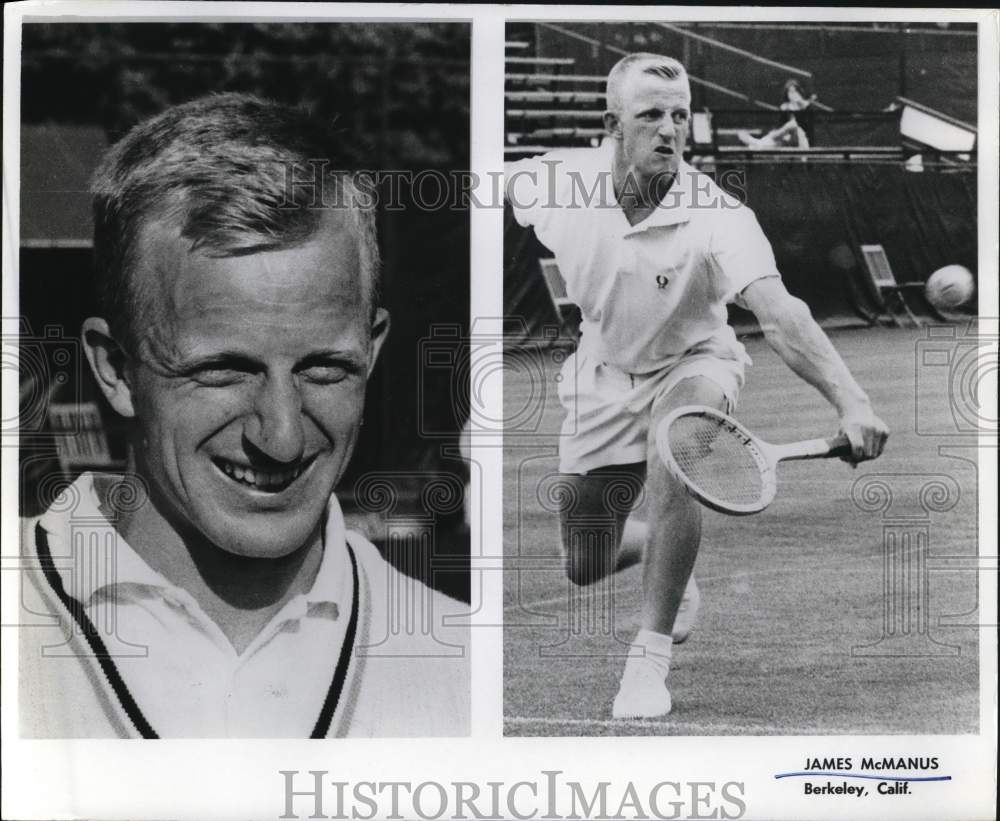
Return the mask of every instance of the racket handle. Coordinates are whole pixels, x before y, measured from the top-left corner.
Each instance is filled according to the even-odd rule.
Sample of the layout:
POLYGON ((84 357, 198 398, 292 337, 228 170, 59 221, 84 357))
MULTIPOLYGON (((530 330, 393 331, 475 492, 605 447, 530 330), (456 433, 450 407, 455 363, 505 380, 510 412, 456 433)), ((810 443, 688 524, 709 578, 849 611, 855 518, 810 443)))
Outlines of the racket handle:
POLYGON ((833 458, 838 458, 852 455, 853 450, 850 441, 846 435, 842 433, 834 437, 826 440, 829 448, 826 457, 833 458))
POLYGON ((817 458, 836 458, 850 455, 852 450, 849 440, 846 435, 840 434, 834 437, 813 439, 777 446, 777 457, 778 461, 817 458))

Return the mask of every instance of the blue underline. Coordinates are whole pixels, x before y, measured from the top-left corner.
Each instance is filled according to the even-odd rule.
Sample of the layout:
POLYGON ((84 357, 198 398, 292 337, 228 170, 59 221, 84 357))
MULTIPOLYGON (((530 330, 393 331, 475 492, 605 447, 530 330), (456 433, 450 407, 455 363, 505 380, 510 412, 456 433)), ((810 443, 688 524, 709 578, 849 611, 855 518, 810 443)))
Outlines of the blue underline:
POLYGON ((894 776, 881 776, 857 773, 832 771, 801 771, 775 774, 776 779, 791 777, 809 777, 824 776, 865 779, 881 781, 949 781, 953 778, 949 775, 935 776, 914 776, 910 777, 894 776))

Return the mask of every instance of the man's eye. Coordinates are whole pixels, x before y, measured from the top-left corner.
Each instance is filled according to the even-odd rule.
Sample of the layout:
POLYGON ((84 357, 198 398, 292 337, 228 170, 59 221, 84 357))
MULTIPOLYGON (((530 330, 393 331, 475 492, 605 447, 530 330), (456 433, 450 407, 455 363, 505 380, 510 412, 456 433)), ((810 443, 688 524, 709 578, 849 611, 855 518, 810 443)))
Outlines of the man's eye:
POLYGON ((689 117, 688 112, 684 111, 678 111, 673 114, 675 122, 684 122, 688 121, 689 117))
POLYGON ((312 383, 322 385, 326 385, 335 384, 342 381, 352 374, 352 369, 343 365, 331 364, 326 365, 313 365, 307 368, 303 369, 300 373, 303 378, 312 383))
POLYGON ((247 372, 236 368, 214 367, 200 369, 193 374, 194 381, 201 385, 209 387, 223 387, 237 384, 247 378, 247 372))

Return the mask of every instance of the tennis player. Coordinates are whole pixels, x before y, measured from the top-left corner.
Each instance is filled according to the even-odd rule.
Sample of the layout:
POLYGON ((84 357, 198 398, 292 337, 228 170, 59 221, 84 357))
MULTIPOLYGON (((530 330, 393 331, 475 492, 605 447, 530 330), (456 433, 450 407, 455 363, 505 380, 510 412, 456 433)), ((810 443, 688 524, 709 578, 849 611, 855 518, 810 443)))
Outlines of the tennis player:
POLYGON ((700 545, 701 510, 663 465, 652 438, 658 422, 679 405, 699 404, 733 412, 750 361, 727 321, 727 304, 734 302, 754 312, 771 346, 796 374, 815 387, 834 406, 856 462, 880 455, 889 432, 805 305, 785 291, 770 246, 752 212, 682 160, 690 122, 690 86, 684 67, 672 58, 640 52, 623 58, 608 74, 605 126, 609 136, 600 148, 559 150, 508 165, 505 192, 520 225, 529 226, 555 255, 569 295, 582 310, 579 350, 564 364, 560 396, 567 413, 560 439, 560 469, 571 489, 560 513, 567 575, 576 584, 589 584, 629 563, 616 552, 641 483, 645 482, 649 511, 640 630, 633 643, 644 652, 630 654, 611 713, 620 718, 656 717, 671 712, 667 683, 677 615, 700 545))
POLYGON ((377 298, 378 255, 373 212, 335 157, 340 137, 299 111, 244 95, 215 95, 176 107, 137 127, 112 148, 94 177, 95 247, 102 313, 83 323, 82 340, 97 384, 130 433, 128 475, 83 474, 41 517, 26 522, 24 542, 38 568, 25 573, 20 657, 21 735, 28 737, 210 737, 446 736, 468 734, 467 631, 442 624, 462 606, 392 569, 368 541, 346 529, 334 489, 351 456, 362 420, 366 384, 388 330, 389 317, 377 298), (423 624, 413 632, 396 629, 417 602, 423 624))

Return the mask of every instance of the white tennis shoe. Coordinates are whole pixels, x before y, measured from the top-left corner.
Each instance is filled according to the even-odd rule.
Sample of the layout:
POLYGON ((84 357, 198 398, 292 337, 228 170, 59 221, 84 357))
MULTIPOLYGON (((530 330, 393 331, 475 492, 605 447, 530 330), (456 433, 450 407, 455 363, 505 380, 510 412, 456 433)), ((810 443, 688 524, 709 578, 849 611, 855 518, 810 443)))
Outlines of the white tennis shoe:
POLYGON ((618 719, 636 719, 661 717, 670 713, 672 705, 671 698, 663 677, 652 665, 644 663, 626 665, 612 709, 612 717, 618 719))
POLYGON ((692 572, 685 589, 674 623, 672 634, 674 645, 683 643, 689 636, 695 625, 701 601, 700 592, 692 572))

